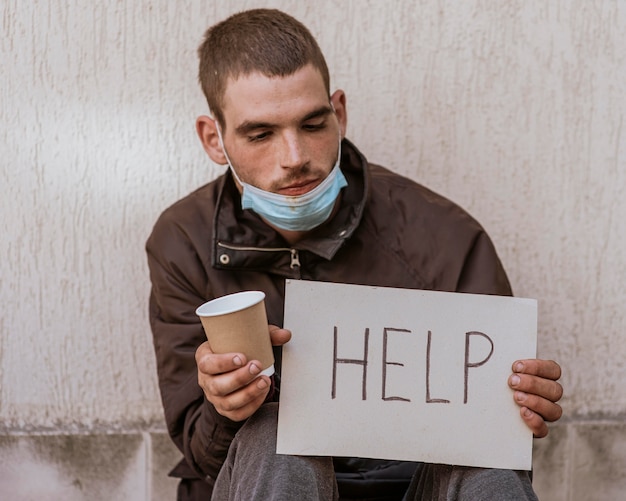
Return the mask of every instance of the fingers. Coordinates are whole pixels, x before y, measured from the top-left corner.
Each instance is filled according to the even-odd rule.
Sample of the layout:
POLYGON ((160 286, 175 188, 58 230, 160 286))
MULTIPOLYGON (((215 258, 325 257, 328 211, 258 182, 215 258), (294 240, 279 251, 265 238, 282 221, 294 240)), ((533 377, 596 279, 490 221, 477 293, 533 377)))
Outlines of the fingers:
MULTIPOLYGON (((199 366, 199 384, 208 394, 218 397, 224 397, 248 385, 252 380, 256 379, 262 369, 259 361, 252 361, 243 366, 230 369, 226 371, 221 371, 213 373, 205 373, 199 366)), ((223 359, 223 355, 215 355, 216 358, 223 359)), ((224 365, 231 366, 225 362, 224 365)), ((213 366, 221 365, 216 363, 213 366)))
POLYGON ((563 392, 563 388, 558 382, 531 375, 517 373, 510 376, 509 380, 509 384, 512 389, 521 391, 547 399, 551 402, 557 402, 562 398, 563 392))
MULTIPOLYGON (((234 421, 240 421, 249 417, 262 405, 271 387, 271 379, 266 376, 259 376, 261 365, 259 361, 255 360, 248 361, 244 354, 239 353, 219 354, 213 353, 207 341, 197 349, 195 357, 198 369, 198 383, 202 388, 207 399, 219 413, 234 421)), ((289 330, 270 325, 268 329, 273 346, 281 346, 290 340, 292 334, 289 330)))
POLYGON ((561 368, 557 362, 550 360, 531 359, 527 360, 520 360, 513 363, 512 370, 516 373, 522 373, 537 376, 555 381, 561 377, 561 368))
POLYGON ((244 404, 240 407, 233 407, 230 405, 225 406, 221 403, 230 403, 230 400, 225 400, 215 405, 216 410, 222 415, 228 418, 232 421, 237 422, 243 421, 253 415, 261 406, 264 402, 267 394, 267 390, 251 400, 245 400, 244 404))
POLYGON ((215 375, 202 374, 199 370, 198 383, 202 388, 207 399, 214 406, 218 413, 234 421, 240 421, 249 417, 259 408, 264 401, 271 387, 271 379, 266 376, 258 376, 260 370, 260 364, 249 363, 239 369, 221 374, 215 375))
POLYGON ((207 399, 213 404, 218 413, 234 421, 241 421, 251 416, 264 402, 270 388, 270 379, 266 376, 261 376, 249 382, 246 386, 240 388, 233 392, 223 396, 213 394, 209 397, 207 394, 207 399))
POLYGON ((272 346, 281 346, 286 343, 291 339, 291 331, 284 329, 278 327, 274 325, 269 325, 270 336, 272 341, 272 346))
POLYGON ((245 355, 241 354, 215 354, 208 347, 208 343, 203 343, 196 352, 196 362, 199 372, 209 375, 216 375, 232 371, 244 366, 246 359, 245 355))
POLYGON ((520 415, 535 436, 539 438, 544 437, 548 434, 547 422, 557 421, 562 415, 562 407, 556 403, 563 397, 563 387, 556 381, 561 375, 561 369, 557 362, 541 360, 523 360, 513 363, 513 369, 515 373, 509 377, 509 386, 515 390, 514 395, 515 402, 520 406, 520 415))
POLYGON ((520 412, 521 417, 525 421, 526 425, 530 428, 536 438, 543 438, 548 435, 548 427, 546 423, 542 417, 526 407, 521 407, 520 412))
POLYGON ((209 345, 205 341, 196 352, 196 360, 198 368, 198 383, 203 390, 208 401, 212 403, 218 412, 234 421, 240 421, 247 418, 255 412, 264 401, 272 383, 268 376, 258 376, 262 369, 259 361, 254 360, 247 362, 245 355, 236 353, 224 354, 216 354, 212 352, 209 345))
POLYGON ((550 422, 554 422, 561 418, 562 414, 562 410, 561 406, 553 402, 539 396, 521 391, 514 391, 514 398, 517 404, 521 407, 525 407, 537 414, 538 414, 541 419, 550 422))
POLYGON ((513 369, 514 373, 509 379, 509 385, 514 389, 540 396, 554 402, 559 401, 563 395, 563 388, 557 381, 561 375, 561 368, 556 362, 543 360, 523 360, 513 363, 513 369))

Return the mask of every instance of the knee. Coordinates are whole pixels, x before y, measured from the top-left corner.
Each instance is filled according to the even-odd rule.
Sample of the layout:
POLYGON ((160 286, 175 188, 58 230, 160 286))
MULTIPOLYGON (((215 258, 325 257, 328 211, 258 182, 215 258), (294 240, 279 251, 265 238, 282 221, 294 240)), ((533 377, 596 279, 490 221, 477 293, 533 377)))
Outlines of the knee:
POLYGON ((276 445, 276 436, 278 416, 278 403, 274 402, 262 405, 256 413, 251 416, 242 427, 237 434, 237 440, 243 442, 250 440, 257 442, 260 436, 264 438, 264 442, 275 451, 276 445))
POLYGON ((257 412, 250 417, 244 426, 260 428, 267 428, 274 429, 277 427, 278 413, 278 402, 271 402, 261 406, 257 411, 257 412))

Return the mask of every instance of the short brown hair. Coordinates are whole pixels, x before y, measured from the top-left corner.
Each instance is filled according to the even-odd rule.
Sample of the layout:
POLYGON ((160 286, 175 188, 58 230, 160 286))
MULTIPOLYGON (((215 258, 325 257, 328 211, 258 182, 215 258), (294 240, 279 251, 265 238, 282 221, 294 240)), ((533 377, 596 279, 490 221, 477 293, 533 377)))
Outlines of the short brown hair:
POLYGON ((323 55, 316 41, 308 29, 301 23, 292 17, 278 10, 272 9, 254 9, 235 14, 208 29, 198 50, 199 63, 199 80, 210 109, 221 125, 225 127, 222 110, 224 93, 228 79, 257 72, 269 77, 290 75, 306 65, 311 63, 320 73, 330 96, 330 82, 328 69, 323 55))

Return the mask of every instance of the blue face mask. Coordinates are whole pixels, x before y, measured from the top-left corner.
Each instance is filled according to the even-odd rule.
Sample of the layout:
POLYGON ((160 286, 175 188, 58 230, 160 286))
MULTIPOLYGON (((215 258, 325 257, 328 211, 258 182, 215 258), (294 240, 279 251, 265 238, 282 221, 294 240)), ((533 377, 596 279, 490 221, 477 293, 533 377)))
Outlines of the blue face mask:
POLYGON ((262 217, 272 225, 280 229, 292 231, 308 231, 324 223, 330 216, 341 189, 347 186, 347 182, 340 168, 341 148, 341 138, 339 142, 338 158, 333 168, 324 181, 312 190, 302 195, 294 196, 288 196, 266 191, 251 185, 240 180, 234 169, 224 146, 219 125, 217 128, 222 148, 232 173, 242 187, 242 209, 251 209, 262 217))

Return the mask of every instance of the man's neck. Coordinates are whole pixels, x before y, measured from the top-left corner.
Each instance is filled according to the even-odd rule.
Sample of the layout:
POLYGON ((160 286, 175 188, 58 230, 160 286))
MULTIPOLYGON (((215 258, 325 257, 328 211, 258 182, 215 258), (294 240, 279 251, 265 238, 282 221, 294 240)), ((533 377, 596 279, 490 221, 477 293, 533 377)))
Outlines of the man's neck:
POLYGON ((311 231, 294 231, 278 229, 276 229, 287 242, 291 245, 295 244, 300 240, 304 238, 311 231))

